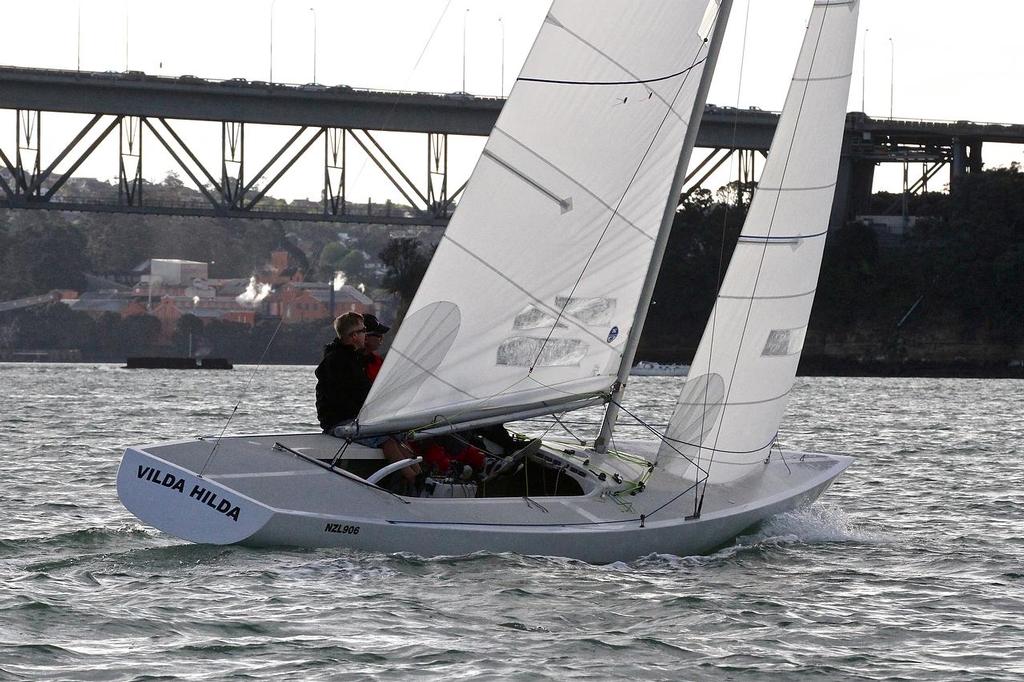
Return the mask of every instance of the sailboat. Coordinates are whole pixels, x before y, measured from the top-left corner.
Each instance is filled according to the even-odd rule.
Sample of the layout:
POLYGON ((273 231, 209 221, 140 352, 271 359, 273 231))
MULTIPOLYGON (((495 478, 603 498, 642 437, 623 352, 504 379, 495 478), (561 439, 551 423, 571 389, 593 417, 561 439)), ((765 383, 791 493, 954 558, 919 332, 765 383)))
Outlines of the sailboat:
POLYGON ((565 556, 600 563, 659 553, 686 555, 714 550, 765 518, 816 500, 852 461, 845 456, 783 450, 776 437, 794 380, 814 295, 838 168, 858 13, 858 0, 815 0, 771 150, 737 245, 668 427, 653 440, 616 438, 615 428, 725 28, 732 0, 555 0, 357 420, 333 433, 260 434, 172 441, 126 448, 118 474, 117 489, 123 504, 145 523, 194 543, 334 547, 435 556, 483 551, 565 556), (385 465, 380 451, 360 444, 360 439, 385 433, 420 444, 434 438, 473 438, 488 458, 484 473, 434 474, 417 494, 398 494, 384 485, 386 477, 415 459, 385 465), (606 410, 600 432, 592 439, 487 438, 505 423, 594 406, 606 410))

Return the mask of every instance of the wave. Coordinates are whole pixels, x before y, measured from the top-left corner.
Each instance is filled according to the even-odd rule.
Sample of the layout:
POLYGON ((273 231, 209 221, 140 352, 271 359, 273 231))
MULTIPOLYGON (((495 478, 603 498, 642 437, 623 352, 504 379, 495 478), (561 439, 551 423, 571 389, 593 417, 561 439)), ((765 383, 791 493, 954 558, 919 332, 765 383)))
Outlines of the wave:
POLYGON ((107 527, 92 527, 45 536, 34 536, 10 538, 0 538, 0 557, 6 557, 20 553, 25 550, 37 555, 46 551, 73 551, 94 548, 125 540, 149 539, 159 535, 156 531, 147 529, 139 525, 126 524, 115 528, 107 527))
POLYGON ((870 544, 884 544, 890 540, 883 533, 858 528, 848 514, 842 508, 825 503, 819 503, 774 516, 759 524, 752 534, 740 536, 736 541, 737 546, 755 546, 793 544, 853 543, 870 544))

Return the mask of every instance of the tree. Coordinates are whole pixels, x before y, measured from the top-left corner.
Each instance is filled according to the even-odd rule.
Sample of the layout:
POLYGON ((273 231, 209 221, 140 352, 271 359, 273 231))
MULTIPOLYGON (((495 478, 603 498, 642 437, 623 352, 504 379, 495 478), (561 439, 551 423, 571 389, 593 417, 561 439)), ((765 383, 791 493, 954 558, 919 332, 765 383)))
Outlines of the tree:
POLYGON ((337 241, 327 243, 321 251, 318 261, 318 272, 326 279, 330 279, 335 271, 343 270, 342 263, 350 250, 337 241))
POLYGON ((811 319, 817 331, 826 336, 841 334, 872 314, 872 305, 884 297, 876 296, 878 284, 876 278, 879 256, 877 237, 871 228, 854 221, 837 229, 828 236, 811 319))
POLYGON ((160 333, 160 323, 158 319, 150 315, 134 315, 122 319, 119 327, 122 349, 125 354, 147 354, 152 353, 160 333))
POLYGON ((396 238, 390 240, 386 248, 378 255, 388 269, 383 283, 385 288, 397 294, 401 300, 403 310, 408 308, 422 279, 425 274, 430 261, 430 256, 424 253, 419 242, 411 238, 396 238))
POLYGON ((675 216, 638 353, 644 358, 665 361, 688 361, 695 350, 705 326, 720 283, 746 213, 746 208, 712 201, 711 192, 701 189, 686 198, 675 216))
POLYGON ((0 269, 4 274, 0 299, 42 294, 55 289, 69 289, 80 291, 85 288, 85 272, 90 271, 90 263, 86 255, 86 238, 82 231, 71 225, 62 217, 51 212, 26 212, 34 215, 19 220, 17 226, 7 228, 7 232, 0 269))
POLYGON ((352 249, 342 260, 339 269, 343 272, 351 279, 360 281, 363 279, 366 262, 366 258, 362 252, 356 249, 352 249))

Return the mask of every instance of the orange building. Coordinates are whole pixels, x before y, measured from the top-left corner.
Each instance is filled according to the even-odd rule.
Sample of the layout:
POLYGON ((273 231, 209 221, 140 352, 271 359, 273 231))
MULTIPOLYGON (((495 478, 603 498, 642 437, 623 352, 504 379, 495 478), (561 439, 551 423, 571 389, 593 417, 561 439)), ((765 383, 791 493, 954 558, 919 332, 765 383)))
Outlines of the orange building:
MULTIPOLYGON (((332 319, 331 306, 331 287, 330 283, 310 282, 293 282, 284 286, 269 296, 266 301, 268 315, 279 317, 287 324, 332 319)), ((358 290, 350 286, 344 286, 334 292, 334 317, 347 312, 372 313, 376 310, 373 301, 358 290)))
POLYGON ((190 314, 199 318, 205 323, 213 319, 218 319, 247 325, 251 327, 255 325, 256 309, 241 305, 234 297, 220 297, 195 301, 194 298, 166 296, 149 312, 161 323, 161 340, 165 342, 170 341, 182 316, 190 314))

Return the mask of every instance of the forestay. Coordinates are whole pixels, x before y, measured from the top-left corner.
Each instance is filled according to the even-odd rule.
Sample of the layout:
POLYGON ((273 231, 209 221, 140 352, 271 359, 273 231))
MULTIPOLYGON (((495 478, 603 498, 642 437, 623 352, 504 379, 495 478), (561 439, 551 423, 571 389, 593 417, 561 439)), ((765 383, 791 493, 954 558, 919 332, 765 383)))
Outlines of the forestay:
POLYGON ((614 382, 698 88, 719 3, 670 0, 555 0, 492 134, 359 417, 360 433, 416 428, 430 423, 454 423, 531 411, 552 412, 600 400, 614 382))
POLYGON ((771 150, 710 318, 659 453, 659 467, 700 479, 709 470, 711 482, 728 481, 750 472, 765 459, 776 435, 794 380, 816 287, 835 188, 847 104, 859 2, 818 0, 814 5, 796 67, 771 150))

